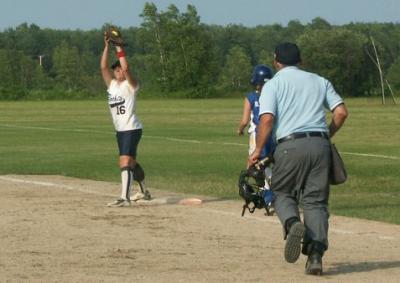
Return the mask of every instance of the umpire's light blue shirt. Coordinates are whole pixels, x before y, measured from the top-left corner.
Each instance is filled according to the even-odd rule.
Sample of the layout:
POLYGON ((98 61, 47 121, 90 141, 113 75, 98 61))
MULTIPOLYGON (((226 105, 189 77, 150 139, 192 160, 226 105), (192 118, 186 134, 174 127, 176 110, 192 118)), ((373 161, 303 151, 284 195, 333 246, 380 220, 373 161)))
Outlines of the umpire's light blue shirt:
POLYGON ((325 109, 333 110, 337 106, 343 102, 342 98, 337 94, 332 85, 328 80, 315 74, 304 71, 294 66, 287 66, 277 72, 273 78, 264 85, 259 101, 260 103, 260 110, 259 115, 267 113, 273 114, 275 119, 274 130, 277 140, 293 133, 302 132, 328 132, 325 109))

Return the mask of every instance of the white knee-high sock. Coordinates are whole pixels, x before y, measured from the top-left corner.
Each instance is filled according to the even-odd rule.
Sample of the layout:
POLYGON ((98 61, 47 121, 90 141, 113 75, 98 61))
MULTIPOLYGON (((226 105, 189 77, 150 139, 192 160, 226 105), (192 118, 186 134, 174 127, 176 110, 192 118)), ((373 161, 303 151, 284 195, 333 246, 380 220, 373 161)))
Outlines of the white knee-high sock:
POLYGON ((125 168, 121 168, 121 183, 122 187, 121 194, 121 198, 129 200, 130 198, 131 188, 133 180, 133 172, 131 168, 129 167, 123 167, 125 168))

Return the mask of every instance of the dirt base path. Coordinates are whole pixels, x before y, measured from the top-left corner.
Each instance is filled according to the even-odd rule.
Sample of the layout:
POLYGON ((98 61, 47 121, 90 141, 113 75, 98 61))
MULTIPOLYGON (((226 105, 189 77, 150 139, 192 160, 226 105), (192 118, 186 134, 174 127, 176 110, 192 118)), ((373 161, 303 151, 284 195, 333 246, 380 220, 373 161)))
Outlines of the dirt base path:
POLYGON ((8 176, 0 176, 0 281, 59 282, 271 282, 400 282, 400 226, 349 218, 332 216, 330 223, 330 248, 324 259, 324 277, 313 277, 304 275, 305 257, 301 257, 295 264, 286 263, 283 258, 282 230, 277 218, 264 216, 260 210, 254 214, 240 217, 242 202, 209 200, 200 205, 190 206, 178 204, 178 200, 186 196, 152 190, 155 200, 147 205, 136 205, 126 208, 109 208, 104 205, 119 194, 119 184, 53 176, 8 176))

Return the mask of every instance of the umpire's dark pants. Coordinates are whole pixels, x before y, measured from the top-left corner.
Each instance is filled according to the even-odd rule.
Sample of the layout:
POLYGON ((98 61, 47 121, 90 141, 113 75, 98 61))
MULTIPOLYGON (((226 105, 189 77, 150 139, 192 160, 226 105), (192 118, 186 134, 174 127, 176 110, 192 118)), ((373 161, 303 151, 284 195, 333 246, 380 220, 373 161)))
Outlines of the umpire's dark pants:
POLYGON ((299 196, 301 195, 304 212, 304 224, 306 228, 305 243, 316 241, 324 244, 327 250, 328 244, 328 220, 329 214, 328 210, 329 188, 330 148, 329 140, 321 137, 306 137, 283 142, 278 145, 274 154, 275 163, 273 168, 272 179, 272 188, 276 197, 274 203, 275 210, 283 226, 289 218, 296 217, 300 218, 298 207, 299 196))

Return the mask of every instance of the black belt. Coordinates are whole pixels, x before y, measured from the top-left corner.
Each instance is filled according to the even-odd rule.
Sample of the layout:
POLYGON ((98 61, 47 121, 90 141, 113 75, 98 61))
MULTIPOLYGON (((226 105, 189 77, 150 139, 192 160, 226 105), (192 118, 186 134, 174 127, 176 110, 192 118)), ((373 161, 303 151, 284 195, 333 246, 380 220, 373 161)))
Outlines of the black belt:
POLYGON ((303 132, 301 133, 294 133, 279 139, 277 140, 278 144, 287 141, 301 138, 310 137, 321 137, 327 139, 329 139, 328 134, 325 132, 303 132))

